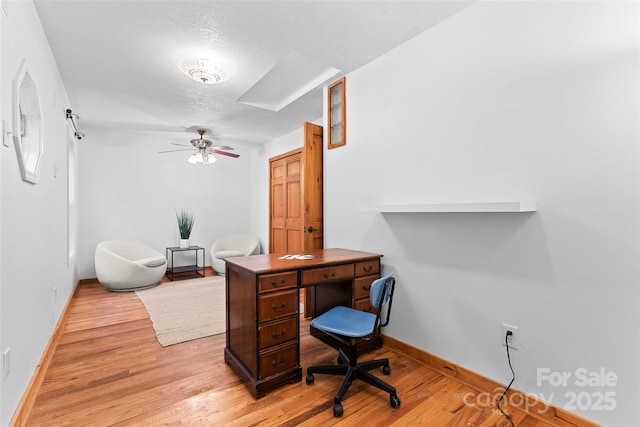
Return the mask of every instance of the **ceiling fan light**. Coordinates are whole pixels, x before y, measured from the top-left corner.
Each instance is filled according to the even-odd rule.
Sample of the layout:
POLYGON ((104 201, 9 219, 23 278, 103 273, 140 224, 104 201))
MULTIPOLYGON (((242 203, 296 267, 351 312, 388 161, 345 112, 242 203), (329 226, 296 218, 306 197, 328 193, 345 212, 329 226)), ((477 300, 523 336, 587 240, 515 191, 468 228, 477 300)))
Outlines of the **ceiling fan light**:
POLYGON ((211 154, 203 153, 199 151, 191 155, 187 160, 187 162, 191 164, 212 164, 216 162, 217 162, 217 158, 211 154))
POLYGON ((217 158, 211 154, 207 154, 209 155, 205 155, 203 159, 203 164, 212 164, 217 162, 217 158))
POLYGON ((217 84, 226 81, 229 77, 228 73, 209 61, 204 59, 193 61, 186 61, 181 63, 179 67, 183 72, 185 74, 195 81, 205 84, 217 84))
POLYGON ((200 164, 203 162, 203 158, 201 154, 198 152, 190 156, 187 160, 188 163, 193 164, 200 164))

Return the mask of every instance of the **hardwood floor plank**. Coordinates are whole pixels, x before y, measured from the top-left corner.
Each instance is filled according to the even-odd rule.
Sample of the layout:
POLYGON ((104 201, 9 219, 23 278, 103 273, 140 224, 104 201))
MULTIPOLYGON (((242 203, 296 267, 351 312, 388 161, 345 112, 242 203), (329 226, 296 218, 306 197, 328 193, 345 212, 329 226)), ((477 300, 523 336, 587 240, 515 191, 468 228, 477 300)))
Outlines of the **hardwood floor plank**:
MULTIPOLYGON (((353 383, 343 401, 344 417, 333 417, 333 397, 343 378, 317 374, 313 384, 307 385, 304 380, 307 366, 335 363, 337 352, 308 334, 309 320, 301 318, 301 360, 304 381, 274 390, 261 399, 254 399, 223 359, 226 337, 222 334, 165 347, 158 343, 146 310, 134 292, 111 293, 96 282, 81 283, 74 297, 63 329, 26 424, 32 426, 203 426, 215 425, 236 426, 319 426, 331 425, 354 426, 368 425, 401 426, 453 426, 500 427, 509 425, 507 419, 494 408, 470 404, 464 398, 482 392, 456 379, 438 372, 415 359, 385 347, 361 356, 361 360, 387 357, 393 370, 388 377, 376 370, 374 374, 394 385, 402 402, 399 408, 391 409, 388 394, 359 381, 353 383)), ((554 425, 534 418, 515 408, 507 408, 518 427, 545 427, 554 425)))

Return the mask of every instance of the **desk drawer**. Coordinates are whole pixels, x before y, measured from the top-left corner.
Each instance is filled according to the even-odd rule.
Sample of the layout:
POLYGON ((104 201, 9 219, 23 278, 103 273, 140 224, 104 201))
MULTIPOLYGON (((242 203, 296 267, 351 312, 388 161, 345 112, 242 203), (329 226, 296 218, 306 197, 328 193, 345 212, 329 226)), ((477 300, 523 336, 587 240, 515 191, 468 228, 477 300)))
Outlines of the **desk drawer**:
POLYGON ((296 342, 291 345, 277 349, 277 350, 264 353, 260 355, 260 370, 259 379, 266 378, 279 372, 282 372, 292 368, 298 365, 298 343, 296 342))
POLYGON ((355 276, 359 276, 370 275, 379 273, 380 264, 379 260, 371 260, 373 261, 360 262, 355 264, 355 276))
POLYGON ((370 298, 369 300, 368 298, 366 299, 356 300, 354 308, 357 310, 368 312, 373 314, 377 314, 377 309, 371 306, 370 298))
POLYGON ((302 285, 309 285, 343 279, 351 279, 354 275, 354 264, 346 264, 344 265, 340 265, 302 271, 301 276, 302 285))
POLYGON ((294 290, 267 294, 259 296, 259 306, 258 321, 263 322, 297 314, 298 310, 298 289, 294 290))
POLYGON ((260 276, 258 280, 259 284, 259 292, 261 293, 297 287, 298 283, 297 278, 298 277, 297 272, 293 271, 294 272, 289 272, 277 274, 264 275, 260 276))
POLYGON ((263 349, 284 343, 293 339, 297 339, 298 335, 298 323, 297 318, 292 318, 265 325, 258 326, 259 345, 259 349, 263 349))
POLYGON ((354 280, 354 299, 357 300, 363 298, 369 300, 371 284, 378 278, 377 274, 376 276, 369 276, 358 278, 354 280))

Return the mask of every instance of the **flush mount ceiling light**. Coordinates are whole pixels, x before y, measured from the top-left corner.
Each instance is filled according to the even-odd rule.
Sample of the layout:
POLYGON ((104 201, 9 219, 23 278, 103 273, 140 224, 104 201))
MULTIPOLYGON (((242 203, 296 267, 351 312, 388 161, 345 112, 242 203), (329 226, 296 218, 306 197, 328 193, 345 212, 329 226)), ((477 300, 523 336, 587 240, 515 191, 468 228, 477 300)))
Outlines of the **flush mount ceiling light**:
POLYGON ((189 77, 194 80, 204 84, 215 84, 223 82, 229 78, 228 73, 206 59, 198 59, 200 60, 182 62, 179 67, 189 77))

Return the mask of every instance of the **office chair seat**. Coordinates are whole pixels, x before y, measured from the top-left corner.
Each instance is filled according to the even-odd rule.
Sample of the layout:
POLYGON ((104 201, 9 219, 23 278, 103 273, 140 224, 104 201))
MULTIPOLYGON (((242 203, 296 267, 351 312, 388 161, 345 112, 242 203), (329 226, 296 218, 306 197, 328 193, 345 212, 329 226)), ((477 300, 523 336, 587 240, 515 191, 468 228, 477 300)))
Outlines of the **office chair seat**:
POLYGON ((356 310, 342 306, 337 306, 312 321, 311 325, 324 331, 348 337, 357 338, 364 337, 370 334, 375 327, 376 315, 367 312, 356 310))
POLYGON ((399 407, 401 403, 394 387, 381 380, 368 371, 382 367, 382 373, 388 375, 392 372, 387 358, 357 363, 357 347, 358 343, 372 340, 379 332, 379 328, 388 325, 395 282, 392 273, 373 282, 370 289, 370 299, 372 307, 377 308, 376 314, 365 312, 342 306, 335 307, 319 316, 311 322, 311 326, 336 339, 342 345, 339 349, 338 365, 311 366, 307 370, 306 384, 314 383, 314 374, 342 375, 344 378, 334 398, 334 416, 338 417, 343 415, 343 407, 341 402, 349 387, 355 379, 359 379, 388 393, 390 405, 393 409, 399 407), (380 318, 384 318, 383 324, 380 318))

